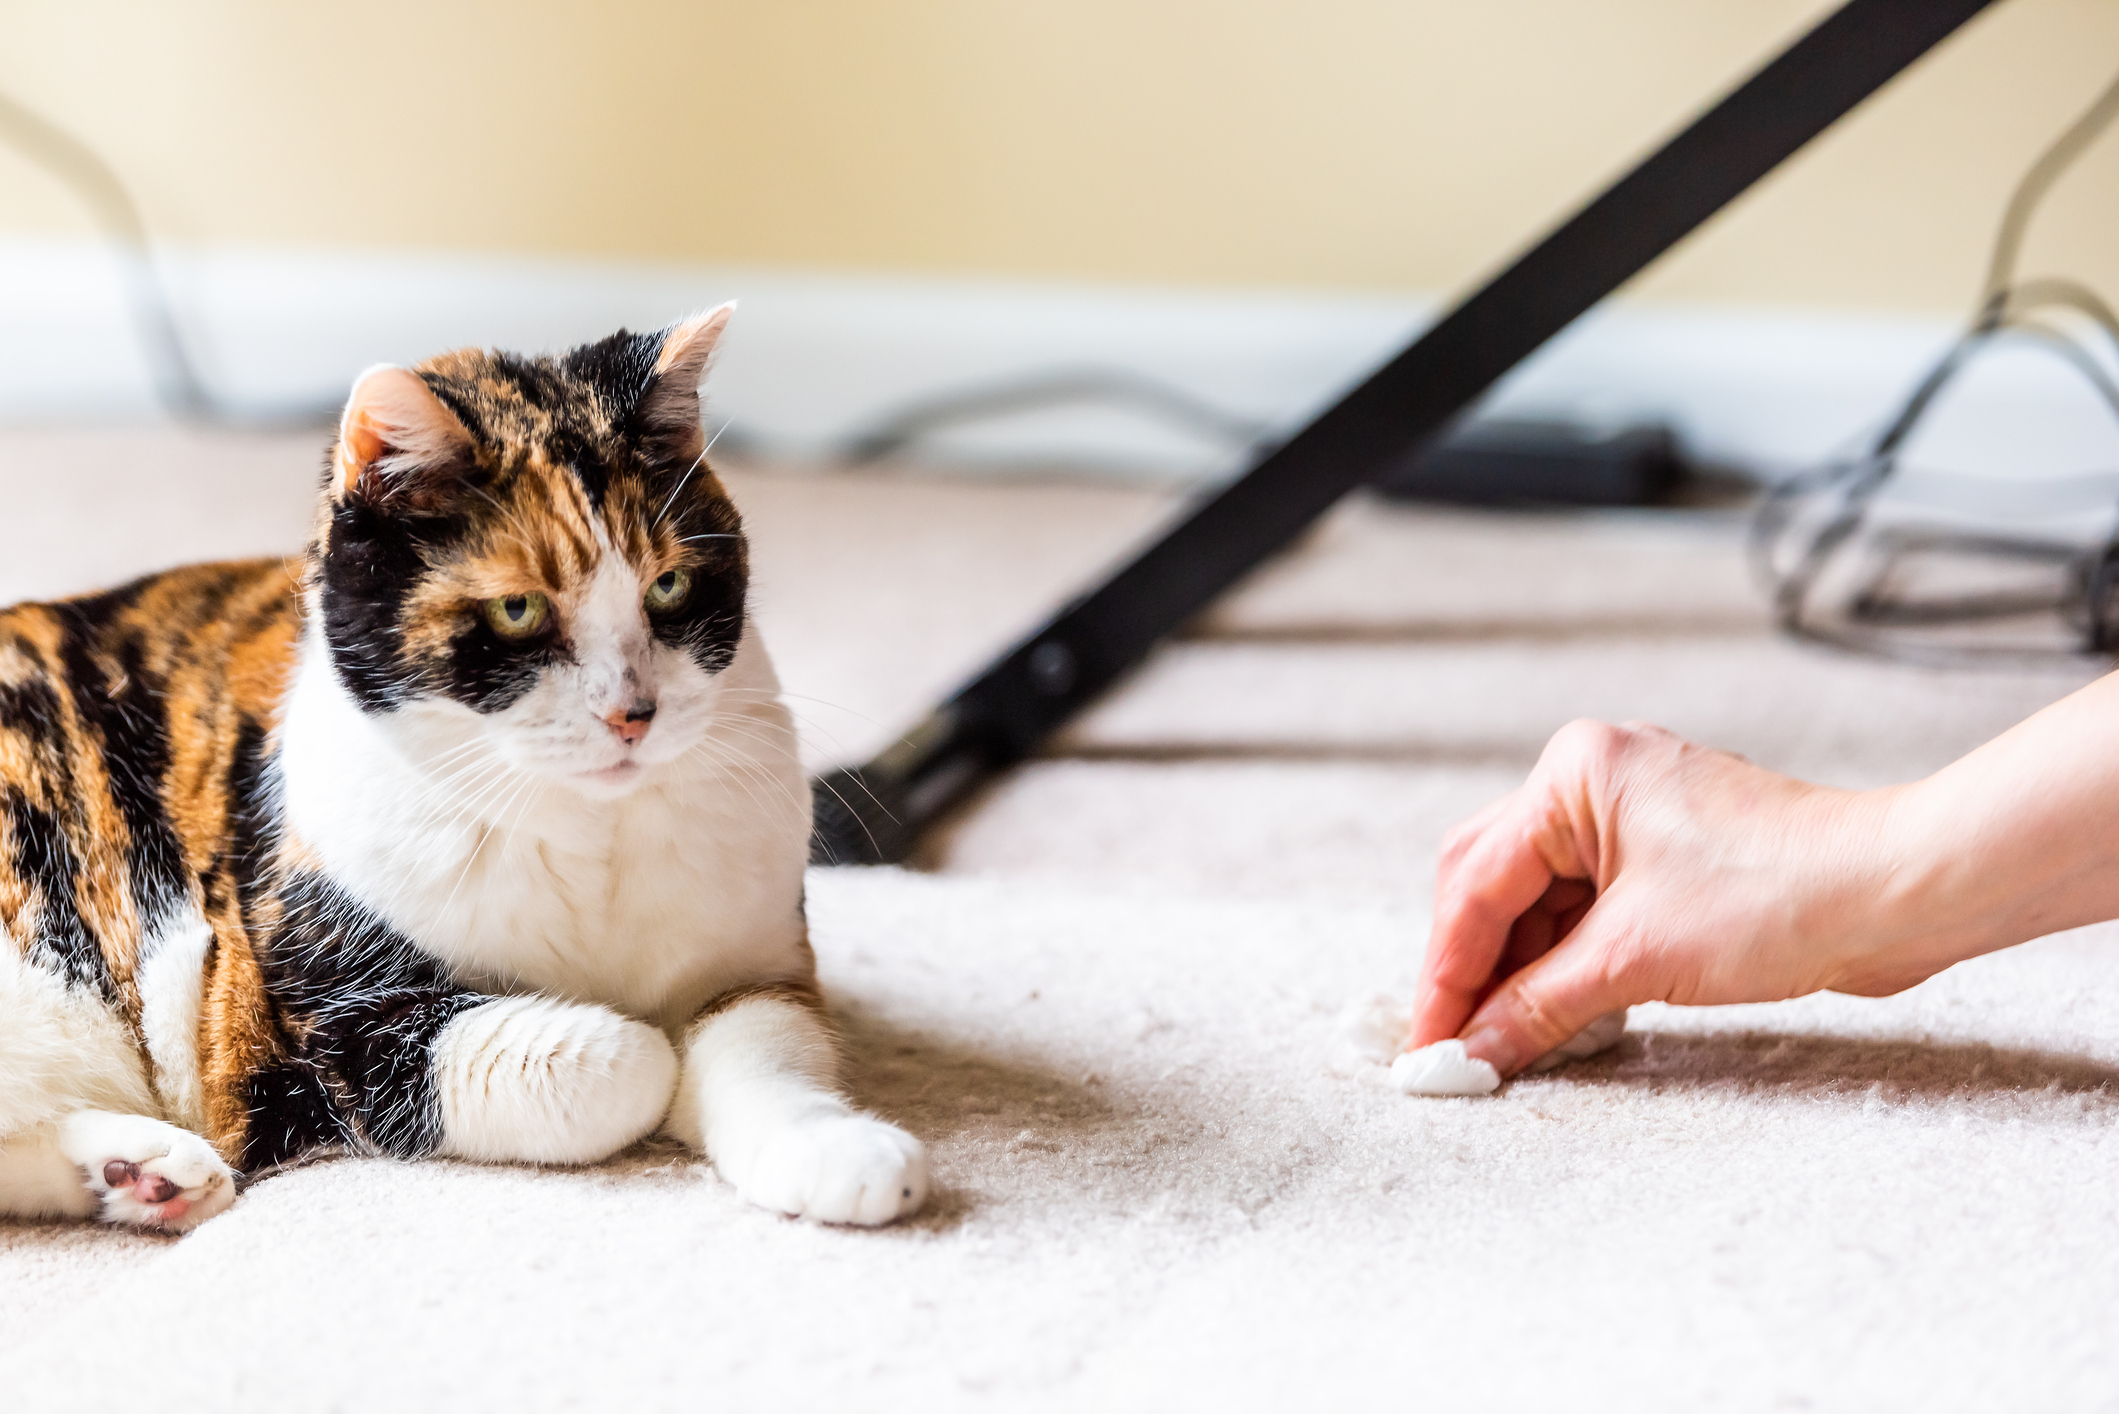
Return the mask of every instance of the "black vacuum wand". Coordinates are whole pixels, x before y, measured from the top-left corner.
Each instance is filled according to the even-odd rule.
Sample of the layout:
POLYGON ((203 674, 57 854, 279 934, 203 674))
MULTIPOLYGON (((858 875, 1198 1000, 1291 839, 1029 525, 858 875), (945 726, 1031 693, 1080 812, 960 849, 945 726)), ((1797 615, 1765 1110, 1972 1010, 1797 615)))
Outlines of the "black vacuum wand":
POLYGON ((1992 0, 1849 0, 1429 329, 1353 391, 1189 514, 1175 527, 968 682, 894 746, 863 766, 834 771, 815 782, 817 817, 812 859, 822 863, 885 863, 903 860, 938 814, 985 778, 1029 756, 1039 743, 1255 566, 1290 543, 1340 498, 1394 467, 1442 433, 1503 375, 1984 8, 1992 0))

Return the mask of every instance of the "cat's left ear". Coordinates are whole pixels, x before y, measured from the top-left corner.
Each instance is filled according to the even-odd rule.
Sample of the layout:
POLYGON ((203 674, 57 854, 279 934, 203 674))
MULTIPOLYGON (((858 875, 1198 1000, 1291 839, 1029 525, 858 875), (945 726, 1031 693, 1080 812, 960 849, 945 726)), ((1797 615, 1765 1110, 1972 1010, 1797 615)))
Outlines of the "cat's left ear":
POLYGON ((641 431, 672 455, 693 456, 699 452, 702 438, 699 390, 708 362, 737 306, 734 300, 666 329, 654 369, 654 377, 642 397, 636 415, 641 431))

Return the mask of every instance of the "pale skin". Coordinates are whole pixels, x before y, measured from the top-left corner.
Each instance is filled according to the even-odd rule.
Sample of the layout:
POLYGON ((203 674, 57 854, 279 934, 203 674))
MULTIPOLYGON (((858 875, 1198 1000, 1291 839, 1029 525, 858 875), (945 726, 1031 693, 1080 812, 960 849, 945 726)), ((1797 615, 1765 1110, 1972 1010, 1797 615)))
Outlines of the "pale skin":
POLYGON ((1805 784, 1648 726, 1575 722, 1554 736, 1525 785, 1458 827, 1446 839, 1438 871, 1434 930, 1419 986, 1412 1046, 1462 1036, 1468 1052, 1508 1075, 1613 1009, 1650 1001, 1697 1005, 1783 1000, 1825 989, 1875 997, 1903 990, 1960 961, 2049 933, 2119 916, 2119 674, 2087 686, 1923 781, 1859 793, 1805 784))

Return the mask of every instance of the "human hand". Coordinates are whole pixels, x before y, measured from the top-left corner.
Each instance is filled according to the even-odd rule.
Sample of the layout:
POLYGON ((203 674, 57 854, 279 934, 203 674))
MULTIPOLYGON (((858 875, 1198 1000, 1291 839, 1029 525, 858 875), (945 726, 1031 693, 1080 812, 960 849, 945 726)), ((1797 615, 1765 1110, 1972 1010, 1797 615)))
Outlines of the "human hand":
POLYGON ((1955 960, 1908 947, 1890 907, 1901 894, 1890 826, 1895 790, 1855 793, 1812 786, 1762 769, 1738 757, 1693 745, 1660 728, 1581 721, 1555 734, 1526 784, 1449 834, 1439 864, 1434 927, 1415 1002, 1414 1047, 1462 1034, 1469 1054, 1509 1074, 1568 1039, 1603 1013, 1648 1000, 1701 1004, 1778 1000, 1825 988, 1880 994, 1906 987, 1955 960))

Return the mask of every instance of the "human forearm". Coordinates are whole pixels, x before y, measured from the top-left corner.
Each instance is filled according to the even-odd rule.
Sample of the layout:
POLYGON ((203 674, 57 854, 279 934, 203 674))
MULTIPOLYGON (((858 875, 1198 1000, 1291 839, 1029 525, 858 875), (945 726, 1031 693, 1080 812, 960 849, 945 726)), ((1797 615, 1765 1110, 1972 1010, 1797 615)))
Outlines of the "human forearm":
POLYGON ((2119 916, 2119 676, 2107 676, 2055 704, 1927 779, 1892 793, 1881 844, 1893 858, 1895 871, 1877 913, 1875 935, 1849 959, 1848 972, 1832 984, 1843 991, 1892 991, 1964 959, 2067 928, 2119 916))

